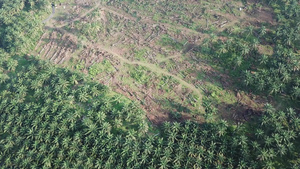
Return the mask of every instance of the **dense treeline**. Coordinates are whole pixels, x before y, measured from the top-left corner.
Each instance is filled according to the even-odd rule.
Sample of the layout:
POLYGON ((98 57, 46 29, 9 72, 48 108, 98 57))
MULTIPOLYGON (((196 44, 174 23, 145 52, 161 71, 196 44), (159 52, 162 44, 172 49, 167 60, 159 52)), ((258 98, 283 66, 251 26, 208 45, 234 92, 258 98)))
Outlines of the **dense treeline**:
POLYGON ((230 70, 233 76, 240 78, 241 77, 243 82, 247 88, 260 93, 264 92, 267 94, 277 94, 281 93, 290 96, 291 98, 300 100, 300 59, 299 55, 300 43, 300 7, 297 0, 290 0, 284 1, 279 0, 268 2, 274 10, 278 23, 275 27, 271 25, 263 25, 257 28, 252 25, 243 30, 237 28, 228 30, 221 35, 228 37, 226 41, 217 40, 212 37, 212 41, 200 49, 203 52, 207 52, 212 56, 217 59, 220 64, 230 70))
POLYGON ((147 132, 147 124, 144 120, 144 113, 133 103, 116 94, 111 93, 105 86, 95 83, 87 83, 82 76, 71 72, 65 69, 58 69, 51 64, 41 61, 21 59, 20 62, 26 63, 26 66, 19 65, 14 68, 7 66, 12 58, 6 59, 1 58, 1 70, 5 73, 1 75, 0 113, 1 117, 1 129, 0 133, 1 147, 0 145, 1 157, 0 164, 5 164, 4 167, 29 167, 35 160, 37 167, 49 159, 52 164, 51 156, 56 156, 58 152, 70 151, 58 145, 63 143, 65 148, 69 147, 73 137, 78 137, 86 142, 86 146, 93 143, 97 135, 101 134, 108 137, 112 134, 118 134, 143 133, 147 132), (32 146, 39 149, 40 154, 36 154, 32 146), (29 157, 30 152, 36 155, 29 157), (52 155, 48 152, 50 151, 56 154, 52 155), (16 69, 16 73, 12 71, 16 69))
MULTIPOLYGON (((277 112, 271 105, 266 105, 264 114, 260 117, 253 118, 251 122, 234 126, 229 125, 226 121, 200 124, 188 121, 184 123, 165 123, 159 130, 158 134, 154 134, 149 129, 144 113, 136 104, 121 96, 110 91, 107 87, 89 80, 82 74, 72 72, 67 69, 59 68, 48 62, 37 60, 31 56, 15 55, 20 52, 25 53, 29 48, 24 48, 22 37, 33 43, 35 38, 26 27, 23 29, 19 28, 23 33, 19 31, 14 33, 10 42, 2 43, 0 47, 0 168, 123 168, 276 168, 297 168, 300 164, 299 154, 300 130, 300 122, 299 115, 292 109, 277 112)), ((1 39, 9 37, 4 31, 8 31, 11 25, 26 25, 30 22, 19 14, 33 10, 37 12, 44 7, 38 5, 40 1, 0 1, 1 13, 6 9, 15 9, 11 11, 16 20, 6 25, 1 18, 1 39)), ((208 114, 214 111, 209 106, 205 106, 208 114)), ((37 19, 36 23, 40 24, 42 19, 37 19)), ((4 15, 0 15, 2 19, 4 15)))
POLYGON ((48 9, 46 5, 50 3, 46 0, 1 0, 0 3, 0 47, 4 49, 4 50, 8 52, 23 53, 30 48, 35 47, 36 41, 40 38, 42 31, 42 25, 41 18, 48 9))

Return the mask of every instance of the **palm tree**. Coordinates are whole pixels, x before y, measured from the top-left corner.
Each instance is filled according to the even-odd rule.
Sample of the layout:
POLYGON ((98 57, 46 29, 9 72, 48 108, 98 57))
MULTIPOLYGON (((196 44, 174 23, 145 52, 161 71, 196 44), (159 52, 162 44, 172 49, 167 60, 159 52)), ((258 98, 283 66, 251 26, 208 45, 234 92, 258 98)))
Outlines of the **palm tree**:
POLYGON ((180 151, 177 153, 176 154, 174 158, 174 162, 176 163, 179 163, 180 164, 184 158, 184 155, 182 151, 180 151))
POLYGON ((52 160, 51 156, 46 156, 43 161, 44 167, 49 168, 51 168, 52 164, 52 160))
POLYGON ((36 75, 37 71, 37 69, 35 65, 33 64, 32 64, 28 66, 28 70, 31 75, 36 75))
POLYGON ((208 153, 205 159, 208 163, 212 163, 214 160, 214 152, 209 150, 207 150, 207 154, 208 153))
POLYGON ((292 90, 292 96, 295 98, 293 99, 297 98, 300 98, 300 88, 298 86, 294 86, 292 90))
POLYGON ((277 150, 279 153, 281 157, 285 155, 286 155, 287 151, 287 149, 283 144, 279 144, 278 146, 278 150, 277 150))
POLYGON ((0 74, 0 84, 2 84, 8 81, 9 77, 7 74, 0 74))
POLYGON ((266 136, 265 139, 265 145, 268 146, 272 145, 274 139, 272 137, 266 136))
POLYGON ((241 45, 242 55, 246 55, 249 54, 250 50, 249 46, 247 44, 243 44, 241 45))
POLYGON ((159 169, 165 169, 169 168, 168 162, 170 161, 166 158, 162 158, 160 161, 160 162, 159 166, 160 165, 159 169))
POLYGON ((148 155, 144 153, 141 155, 140 163, 141 165, 145 165, 147 163, 148 159, 148 155))
POLYGON ((148 155, 149 154, 151 154, 153 149, 153 145, 151 143, 147 142, 145 145, 144 153, 148 155))
POLYGON ((177 132, 174 132, 172 129, 169 133, 168 138, 168 140, 172 142, 173 144, 174 142, 175 141, 177 136, 177 132))
POLYGON ((236 59, 236 61, 234 69, 235 69, 236 66, 240 67, 242 63, 243 59, 241 56, 237 56, 236 59))
POLYGON ((262 36, 264 36, 266 33, 266 27, 264 26, 262 26, 259 31, 259 35, 262 36))
POLYGON ((219 50, 218 51, 219 55, 223 54, 227 52, 227 49, 226 44, 221 44, 219 50))
POLYGON ((101 94, 101 92, 96 88, 98 87, 94 86, 91 88, 91 93, 93 97, 95 97, 101 94))
POLYGON ((260 148, 260 144, 256 141, 252 141, 251 144, 255 151, 258 151, 260 148))
MULTIPOLYGON (((70 162, 68 161, 64 161, 62 165, 62 167, 63 169, 67 169, 72 168, 70 166, 70 162)), ((97 168, 99 168, 98 165, 97 168)))
POLYGON ((69 137, 64 137, 62 143, 62 145, 64 148, 68 148, 70 144, 71 140, 71 138, 69 137))
POLYGON ((70 78, 70 80, 68 80, 72 83, 71 84, 77 85, 78 83, 77 79, 77 75, 75 74, 73 74, 70 78))
POLYGON ((13 59, 9 59, 7 62, 7 67, 9 71, 15 71, 15 69, 18 65, 18 61, 13 59))
POLYGON ((259 91, 263 91, 264 90, 266 85, 264 80, 263 79, 259 79, 258 81, 257 88, 259 91))
POLYGON ((89 98, 88 94, 86 92, 82 91, 80 91, 78 97, 79 101, 85 103, 83 102, 87 102, 89 98))
POLYGON ((210 35, 210 40, 212 43, 217 41, 217 37, 216 34, 212 33, 210 35))
POLYGON ((257 129, 255 133, 256 137, 259 138, 263 138, 264 134, 264 131, 261 129, 257 129))
POLYGON ((104 122, 102 126, 103 131, 107 132, 105 133, 110 133, 111 129, 111 127, 110 123, 106 122, 104 122))
POLYGON ((265 103, 264 110, 269 114, 273 114, 275 111, 274 107, 270 104, 268 102, 266 105, 265 103))
POLYGON ((273 161, 268 160, 268 162, 267 160, 264 164, 264 168, 267 169, 274 169, 274 165, 273 161))
POLYGON ((86 135, 91 134, 94 136, 95 134, 96 136, 96 132, 98 129, 97 125, 93 123, 89 123, 88 125, 88 129, 87 130, 86 135))
POLYGON ((11 157, 8 157, 6 158, 4 164, 5 162, 5 166, 10 167, 14 166, 13 165, 13 163, 11 157))
POLYGON ((31 83, 31 88, 34 90, 36 90, 42 87, 42 83, 38 80, 33 80, 31 83))
POLYGON ((244 82, 246 85, 247 86, 253 83, 253 79, 254 80, 250 71, 246 70, 245 73, 245 77, 244 82))
POLYGON ((260 152, 258 156, 258 158, 260 161, 264 161, 268 160, 269 155, 267 154, 269 153, 266 149, 262 149, 261 151, 260 149, 260 152))
POLYGON ((253 35, 254 27, 251 25, 246 28, 247 36, 246 36, 248 39, 248 36, 253 35))
POLYGON ((264 55, 259 55, 261 56, 259 60, 260 64, 266 64, 268 61, 269 56, 268 58, 268 56, 263 54, 264 55))
POLYGON ((214 114, 210 112, 211 113, 205 113, 204 118, 205 116, 205 120, 210 121, 212 121, 214 118, 214 114))
POLYGON ((58 85, 63 89, 67 89, 69 86, 69 82, 67 80, 63 79, 60 78, 58 82, 58 85))
POLYGON ((259 40, 255 38, 254 40, 253 38, 253 42, 252 40, 251 45, 253 49, 257 49, 258 45, 260 44, 259 40))

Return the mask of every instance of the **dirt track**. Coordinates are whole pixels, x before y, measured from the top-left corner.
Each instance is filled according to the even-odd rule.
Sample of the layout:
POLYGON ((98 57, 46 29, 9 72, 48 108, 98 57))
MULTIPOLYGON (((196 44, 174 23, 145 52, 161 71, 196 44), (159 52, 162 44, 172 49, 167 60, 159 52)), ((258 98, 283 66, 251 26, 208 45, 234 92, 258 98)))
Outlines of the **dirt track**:
POLYGON ((48 18, 44 20, 43 19, 43 23, 45 23, 49 21, 51 19, 52 19, 55 13, 55 8, 56 7, 52 6, 52 12, 48 18))

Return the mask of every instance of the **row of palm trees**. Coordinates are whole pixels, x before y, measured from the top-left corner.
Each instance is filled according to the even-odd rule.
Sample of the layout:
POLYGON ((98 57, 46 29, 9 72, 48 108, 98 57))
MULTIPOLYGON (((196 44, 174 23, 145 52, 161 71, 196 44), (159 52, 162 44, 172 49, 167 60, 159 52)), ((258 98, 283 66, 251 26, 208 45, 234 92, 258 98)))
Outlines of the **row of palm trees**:
POLYGON ((28 2, 26 1, 18 1, 3 0, 1 3, 0 20, 1 24, 0 37, 1 38, 0 47, 1 48, 8 52, 21 53, 25 54, 28 49, 32 49, 37 41, 40 37, 42 33, 42 24, 40 16, 46 13, 44 5, 46 5, 49 3, 45 0, 38 1, 32 0, 28 2))

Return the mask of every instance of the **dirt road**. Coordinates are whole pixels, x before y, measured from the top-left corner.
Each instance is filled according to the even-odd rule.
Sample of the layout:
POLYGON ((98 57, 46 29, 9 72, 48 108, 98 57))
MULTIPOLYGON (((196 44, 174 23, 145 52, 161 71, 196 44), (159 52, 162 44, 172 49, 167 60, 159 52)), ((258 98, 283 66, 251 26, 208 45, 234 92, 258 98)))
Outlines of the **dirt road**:
POLYGON ((52 19, 55 13, 55 6, 52 6, 52 12, 48 18, 42 21, 42 23, 46 23, 47 22, 51 19, 52 19))

